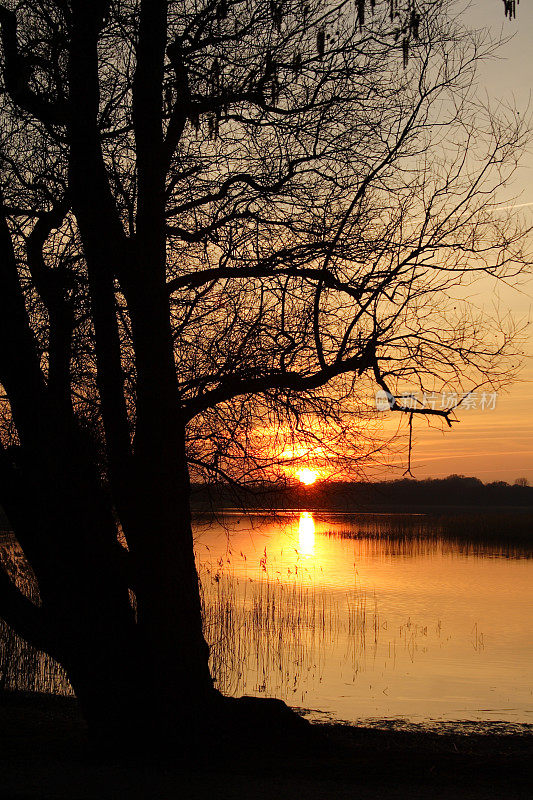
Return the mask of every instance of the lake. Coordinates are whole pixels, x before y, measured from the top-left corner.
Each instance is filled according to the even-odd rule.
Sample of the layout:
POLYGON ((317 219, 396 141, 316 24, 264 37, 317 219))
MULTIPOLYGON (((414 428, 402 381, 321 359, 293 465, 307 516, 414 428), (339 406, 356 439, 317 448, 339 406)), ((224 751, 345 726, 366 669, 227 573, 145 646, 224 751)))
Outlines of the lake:
MULTIPOLYGON (((206 636, 211 646, 213 673, 218 687, 226 694, 276 696, 304 710, 312 720, 403 720, 409 723, 436 721, 475 721, 533 723, 533 565, 530 522, 526 515, 449 517, 445 522, 424 515, 342 514, 296 511, 244 513, 225 511, 216 518, 195 514, 194 534, 204 610, 206 636)), ((57 693, 71 692, 63 672, 53 661, 22 644, 5 626, 0 625, 0 686, 57 693)), ((8 534, 0 544, 0 558, 13 564, 15 575, 25 575, 20 555, 8 534)))
POLYGON ((219 687, 228 694, 277 695, 292 705, 307 708, 311 719, 401 719, 411 721, 493 720, 523 723, 533 722, 533 560, 528 549, 505 546, 505 531, 498 541, 469 541, 468 534, 456 539, 442 536, 419 516, 318 514, 305 511, 272 515, 227 512, 218 521, 196 518, 195 543, 204 596, 207 637, 213 649, 213 667, 219 687))

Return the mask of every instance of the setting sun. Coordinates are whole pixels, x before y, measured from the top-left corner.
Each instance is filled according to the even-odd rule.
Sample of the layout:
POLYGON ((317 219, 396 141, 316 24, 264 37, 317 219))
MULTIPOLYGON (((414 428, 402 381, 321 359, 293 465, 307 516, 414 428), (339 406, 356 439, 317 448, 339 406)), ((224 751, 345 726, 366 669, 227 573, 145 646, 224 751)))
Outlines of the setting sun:
POLYGON ((307 485, 311 485, 317 480, 318 476, 317 472, 308 468, 301 468, 296 474, 301 483, 307 485))

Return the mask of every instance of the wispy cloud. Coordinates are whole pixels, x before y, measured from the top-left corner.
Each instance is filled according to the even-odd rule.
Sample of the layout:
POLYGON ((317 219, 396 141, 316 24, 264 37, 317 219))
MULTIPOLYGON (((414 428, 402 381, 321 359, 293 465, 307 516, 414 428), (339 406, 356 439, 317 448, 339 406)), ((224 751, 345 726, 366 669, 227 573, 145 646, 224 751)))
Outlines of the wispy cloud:
POLYGON ((529 207, 533 206, 533 201, 529 201, 529 202, 514 204, 505 206, 499 206, 497 207, 501 210, 511 210, 519 208, 529 207))

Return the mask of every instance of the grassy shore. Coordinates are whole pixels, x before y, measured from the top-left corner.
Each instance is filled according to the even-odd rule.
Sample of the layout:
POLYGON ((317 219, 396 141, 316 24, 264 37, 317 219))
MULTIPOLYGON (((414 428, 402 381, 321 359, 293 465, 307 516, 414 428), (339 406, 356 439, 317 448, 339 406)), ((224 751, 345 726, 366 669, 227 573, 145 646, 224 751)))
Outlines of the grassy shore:
POLYGON ((275 798, 329 799, 394 800, 401 798, 443 800, 454 798, 502 800, 531 797, 533 735, 509 726, 482 729, 470 725, 458 730, 445 725, 428 729, 412 725, 409 730, 381 729, 330 724, 313 726, 313 735, 303 743, 293 742, 291 746, 255 746, 252 733, 250 745, 235 740, 229 753, 200 760, 199 764, 185 770, 168 761, 141 766, 98 761, 90 757, 83 724, 74 699, 4 692, 0 697, 0 797, 5 798, 65 800, 149 799, 252 798, 268 800, 275 798))

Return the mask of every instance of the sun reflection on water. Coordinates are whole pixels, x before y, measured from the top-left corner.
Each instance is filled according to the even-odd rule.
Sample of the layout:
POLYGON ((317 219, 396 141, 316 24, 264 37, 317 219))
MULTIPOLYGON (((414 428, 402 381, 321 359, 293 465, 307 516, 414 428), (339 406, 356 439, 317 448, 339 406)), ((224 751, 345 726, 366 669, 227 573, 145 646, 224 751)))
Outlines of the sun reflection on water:
POLYGON ((298 528, 299 538, 299 552, 301 555, 308 556, 314 555, 315 541, 315 523, 312 514, 308 512, 302 512, 300 515, 298 528))

